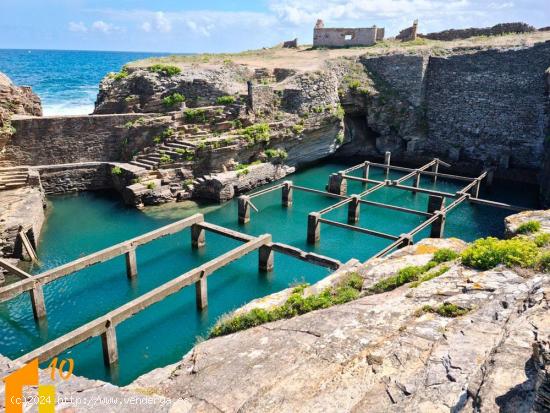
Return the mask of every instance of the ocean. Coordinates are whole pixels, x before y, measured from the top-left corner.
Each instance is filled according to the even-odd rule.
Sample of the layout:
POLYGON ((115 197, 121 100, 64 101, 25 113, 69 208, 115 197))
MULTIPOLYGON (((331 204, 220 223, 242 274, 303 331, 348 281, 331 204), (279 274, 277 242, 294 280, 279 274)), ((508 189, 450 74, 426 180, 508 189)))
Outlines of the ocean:
POLYGON ((160 53, 82 51, 40 50, 16 50, 0 49, 0 71, 9 76, 15 84, 31 86, 42 100, 44 115, 73 115, 88 114, 92 112, 97 95, 100 81, 107 73, 120 70, 123 65, 129 62, 149 57, 167 55, 160 53))

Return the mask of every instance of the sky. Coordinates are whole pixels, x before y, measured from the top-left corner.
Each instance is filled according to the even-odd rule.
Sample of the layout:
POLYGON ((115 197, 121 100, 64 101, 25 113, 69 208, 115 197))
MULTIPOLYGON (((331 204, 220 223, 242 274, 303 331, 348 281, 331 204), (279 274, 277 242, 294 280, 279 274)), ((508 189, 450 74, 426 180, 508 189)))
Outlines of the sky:
POLYGON ((241 1, 219 0, 0 0, 0 48, 139 51, 192 53, 203 52, 232 52, 273 46, 283 41, 298 37, 300 44, 311 44, 313 27, 318 18, 324 19, 326 27, 368 27, 374 25, 385 27, 387 36, 393 36, 419 18, 419 30, 424 33, 453 28, 484 27, 503 22, 524 21, 537 27, 550 26, 550 0, 247 0, 241 1))

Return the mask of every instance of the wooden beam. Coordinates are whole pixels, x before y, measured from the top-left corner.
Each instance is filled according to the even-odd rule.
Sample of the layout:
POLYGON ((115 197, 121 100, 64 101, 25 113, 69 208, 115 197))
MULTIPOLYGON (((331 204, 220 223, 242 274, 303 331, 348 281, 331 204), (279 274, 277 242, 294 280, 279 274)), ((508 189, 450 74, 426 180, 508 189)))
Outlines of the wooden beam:
POLYGON ((321 223, 325 223, 334 226, 343 228, 354 231, 387 239, 391 240, 395 240, 399 239, 399 237, 392 235, 376 231, 350 225, 322 218, 318 218, 321 223))
POLYGON ((21 229, 19 232, 19 236, 25 249, 30 257, 32 262, 37 263, 39 262, 38 257, 32 245, 25 232, 21 229))
POLYGON ((20 278, 21 279, 29 279, 33 277, 33 276, 6 261, 2 259, 0 259, 0 267, 4 268, 7 272, 20 278))

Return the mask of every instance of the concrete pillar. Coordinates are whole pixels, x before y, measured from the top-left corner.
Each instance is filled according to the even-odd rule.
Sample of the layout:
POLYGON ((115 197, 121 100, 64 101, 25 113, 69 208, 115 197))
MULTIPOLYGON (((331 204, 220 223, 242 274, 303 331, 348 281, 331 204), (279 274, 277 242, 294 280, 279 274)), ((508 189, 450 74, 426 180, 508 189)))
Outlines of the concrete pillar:
POLYGON ((399 237, 403 238, 403 240, 401 244, 399 245, 398 249, 401 249, 411 245, 413 245, 413 241, 411 237, 405 234, 403 234, 399 237))
MULTIPOLYGON (((391 161, 391 152, 387 151, 386 153, 385 151, 385 158, 384 163, 389 166, 391 161)), ((385 177, 386 181, 389 178, 390 168, 386 168, 385 177)))
POLYGON ((119 359, 118 354, 117 341, 115 327, 109 324, 108 328, 101 336, 104 362, 106 366, 111 366, 116 364, 119 359))
POLYGON ((352 195, 352 199, 350 203, 349 201, 348 208, 348 223, 350 224, 354 224, 358 222, 359 222, 360 216, 360 199, 358 195, 352 195))
POLYGON ((444 230, 445 222, 446 218, 444 213, 440 213, 444 206, 445 198, 440 196, 432 195, 429 196, 428 207, 427 212, 432 214, 439 212, 439 218, 432 223, 430 237, 433 238, 442 238, 444 234, 444 230))
POLYGON ((347 180, 343 178, 342 173, 332 174, 329 176, 329 180, 327 188, 328 192, 340 195, 346 195, 347 189, 347 180))
POLYGON ((433 181, 435 185, 437 182, 437 178, 438 178, 437 174, 439 171, 439 161, 435 161, 437 162, 432 166, 432 173, 433 171, 436 175, 433 176, 433 181))
POLYGON ((205 246, 205 229, 196 224, 195 224, 191 226, 191 238, 192 248, 196 249, 201 248, 205 246))
POLYGON ((286 181, 285 180, 284 185, 282 188, 282 205, 287 208, 292 206, 293 202, 293 194, 292 181, 286 181))
MULTIPOLYGON (((362 169, 362 178, 365 179, 369 179, 370 167, 370 162, 368 161, 366 161, 362 169)), ((367 184, 366 182, 363 184, 367 184)))
POLYGON ((319 221, 320 215, 317 213, 311 213, 308 215, 307 238, 308 243, 314 244, 320 240, 320 236, 321 222, 319 221))
POLYGON ((196 295, 196 300, 197 310, 201 310, 205 309, 208 305, 207 290, 207 274, 203 271, 201 274, 200 279, 195 283, 196 295))
POLYGON ((33 288, 33 289, 29 291, 30 295, 33 313, 35 320, 38 321, 42 320, 46 318, 46 313, 45 300, 43 292, 43 288, 41 284, 36 283, 33 288))
POLYGON ((240 224, 245 224, 249 222, 250 222, 250 206, 249 202, 250 198, 247 196, 242 195, 238 199, 238 219, 240 224))
POLYGON ((137 275, 137 265, 136 250, 132 249, 125 254, 126 264, 126 271, 128 279, 134 279, 137 275))
POLYGON ((263 272, 269 272, 273 271, 274 263, 274 253, 272 248, 268 246, 263 246, 259 248, 259 270, 263 272))
MULTIPOLYGON (((417 173, 414 181, 413 186, 414 188, 418 188, 420 186, 421 178, 421 173, 417 173)), ((415 194, 418 192, 416 191, 412 191, 413 194, 415 194)))

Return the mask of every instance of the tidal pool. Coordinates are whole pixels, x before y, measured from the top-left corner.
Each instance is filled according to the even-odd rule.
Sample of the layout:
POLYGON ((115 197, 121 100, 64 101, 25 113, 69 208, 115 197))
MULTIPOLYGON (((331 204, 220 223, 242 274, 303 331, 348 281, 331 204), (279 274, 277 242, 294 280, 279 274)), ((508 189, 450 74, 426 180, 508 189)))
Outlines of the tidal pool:
MULTIPOLYGON (((335 203, 334 199, 295 190, 293 207, 287 210, 281 206, 281 190, 253 199, 260 213, 252 212, 251 222, 243 227, 237 223, 237 204, 236 199, 221 206, 189 203, 152 208, 144 212, 125 207, 116 195, 108 192, 92 192, 75 195, 51 197, 48 219, 43 231, 38 252, 42 265, 32 271, 38 273, 199 212, 205 213, 207 221, 255 235, 271 233, 274 240, 345 261, 354 258, 365 260, 389 244, 389 241, 335 227, 322 226, 320 243, 314 247, 306 243, 307 214, 335 203)), ((209 308, 201 313, 196 310, 194 287, 188 287, 117 326, 120 361, 118 370, 112 373, 103 365, 101 338, 94 338, 73 348, 60 356, 75 359, 75 374, 125 385, 149 370, 176 362, 192 348, 197 339, 206 336, 209 329, 221 315, 251 300, 283 289, 296 282, 314 283, 327 275, 330 271, 279 254, 275 254, 275 271, 266 275, 257 270, 257 253, 252 253, 214 273, 208 280, 209 308)), ((134 283, 126 278, 124 256, 94 266, 49 284, 44 288, 48 315, 48 326, 39 329, 33 318, 29 296, 25 294, 0 305, 0 353, 11 358, 16 358, 106 313, 187 271, 241 244, 235 241, 208 232, 206 247, 198 251, 191 248, 189 230, 158 240, 137 249, 138 276, 134 283)), ((509 211, 465 203, 450 213, 447 219, 445 235, 470 241, 488 235, 500 236, 503 232, 503 220, 509 211)), ((422 222, 423 217, 362 205, 359 226, 397 235, 407 232, 422 222)), ((496 184, 490 192, 482 190, 481 197, 532 207, 537 205, 537 189, 523 186, 520 190, 496 184)), ((348 167, 341 163, 329 162, 299 172, 288 178, 300 185, 324 190, 329 174, 348 167)), ((428 195, 385 188, 371 195, 368 199, 425 211, 428 195)), ((423 178, 422 187, 454 192, 465 185, 461 182, 452 182, 440 179, 435 186, 430 178, 423 178)), ((347 218, 347 206, 330 213, 326 217, 344 223, 347 218)), ((348 194, 362 192, 362 184, 355 182, 348 182, 348 194)), ((371 169, 371 178, 383 179, 382 170, 371 169)), ((428 229, 417 235, 415 242, 429 235, 428 229)), ((391 176, 396 178, 403 175, 396 173, 391 176)))

